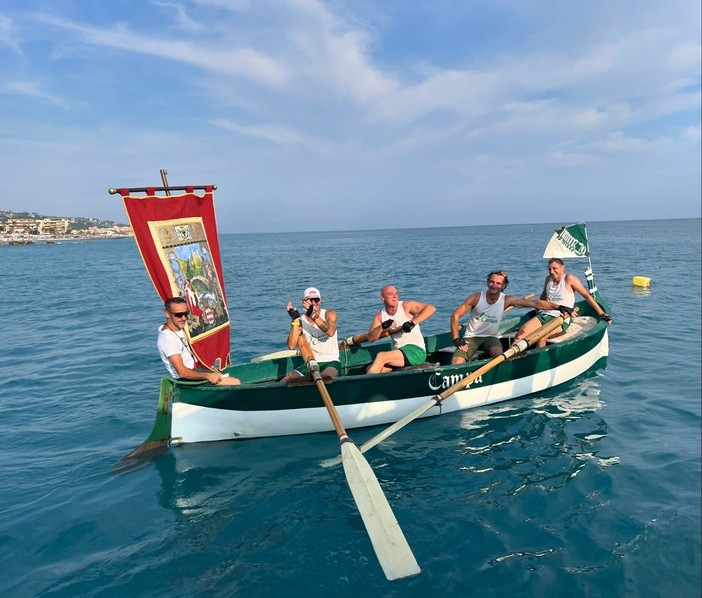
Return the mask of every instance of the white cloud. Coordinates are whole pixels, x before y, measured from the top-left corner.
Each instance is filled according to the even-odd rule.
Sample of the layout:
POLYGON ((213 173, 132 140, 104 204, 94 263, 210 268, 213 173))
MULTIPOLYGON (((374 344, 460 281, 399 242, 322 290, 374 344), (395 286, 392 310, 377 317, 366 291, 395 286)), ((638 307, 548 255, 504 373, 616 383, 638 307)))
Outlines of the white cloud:
POLYGON ((71 110, 71 102, 58 96, 43 91, 37 83, 29 81, 14 81, 5 85, 3 89, 3 93, 18 95, 39 99, 50 103, 64 110, 71 110))
POLYGON ((553 165, 560 168, 579 168, 585 166, 592 166, 601 163, 600 159, 591 155, 579 152, 567 152, 563 150, 556 150, 548 154, 547 159, 553 165))
POLYGON ((21 47, 19 33, 12 19, 6 16, 0 14, 0 46, 5 46, 9 48, 21 57, 24 57, 21 47))
POLYGON ((206 28, 203 24, 191 18, 188 14, 184 6, 175 2, 170 2, 163 0, 150 0, 151 4, 164 9, 164 12, 169 18, 173 18, 179 28, 185 31, 196 33, 201 32, 206 28))
POLYGON ((113 48, 129 52, 150 55, 195 66, 205 71, 243 77, 267 86, 280 87, 288 82, 289 74, 279 62, 254 49, 245 47, 232 49, 228 47, 207 48, 207 41, 189 42, 181 40, 162 39, 133 32, 127 24, 120 23, 109 29, 90 26, 60 18, 44 15, 36 18, 43 22, 65 31, 74 33, 82 42, 96 46, 113 48))

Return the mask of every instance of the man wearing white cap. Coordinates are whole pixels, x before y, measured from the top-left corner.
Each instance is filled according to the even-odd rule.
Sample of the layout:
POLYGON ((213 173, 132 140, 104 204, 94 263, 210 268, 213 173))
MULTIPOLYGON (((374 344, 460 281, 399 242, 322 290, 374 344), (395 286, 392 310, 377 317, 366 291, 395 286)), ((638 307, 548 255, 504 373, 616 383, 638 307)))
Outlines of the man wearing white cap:
MULTIPOLYGON (((322 299, 319 290, 313 287, 309 287, 303 292, 302 301, 304 312, 302 316, 290 301, 287 305, 287 310, 292 320, 287 342, 289 350, 296 348, 299 336, 303 334, 313 353, 315 359, 318 363, 322 376, 337 377, 341 371, 341 364, 339 360, 339 351, 337 335, 337 316, 335 311, 321 308, 322 299)), ((282 379, 283 383, 310 375, 306 365, 302 365, 282 379)))

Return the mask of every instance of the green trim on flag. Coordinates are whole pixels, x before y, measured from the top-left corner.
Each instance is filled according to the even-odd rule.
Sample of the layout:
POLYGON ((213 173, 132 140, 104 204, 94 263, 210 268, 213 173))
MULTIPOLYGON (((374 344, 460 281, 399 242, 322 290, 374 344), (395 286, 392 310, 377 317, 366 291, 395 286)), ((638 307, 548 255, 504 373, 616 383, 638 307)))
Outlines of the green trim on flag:
POLYGON ((589 250, 585 223, 574 224, 574 225, 561 227, 555 230, 554 234, 548 244, 544 253, 543 258, 580 258, 589 256, 589 250))

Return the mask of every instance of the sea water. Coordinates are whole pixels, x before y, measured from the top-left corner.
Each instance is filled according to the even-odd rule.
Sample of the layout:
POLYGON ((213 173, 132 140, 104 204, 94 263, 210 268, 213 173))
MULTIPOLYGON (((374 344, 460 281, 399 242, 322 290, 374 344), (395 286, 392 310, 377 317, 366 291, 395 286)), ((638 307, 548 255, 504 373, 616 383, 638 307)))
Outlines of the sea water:
MULTIPOLYGON (((450 596, 700 596, 701 517, 700 372, 700 220, 590 222, 588 229, 595 281, 613 311, 608 367, 541 394, 485 408, 416 421, 366 454, 423 571, 417 577, 389 582, 382 573, 340 467, 324 468, 319 464, 340 453, 335 433, 180 446, 137 471, 113 476, 111 466, 145 439, 152 426, 162 368, 154 345, 163 310, 131 239, 0 248, 0 438, 0 594, 11 596, 426 596, 435 591, 450 596), (631 286, 635 274, 653 279, 649 289, 631 286)), ((319 287, 325 307, 337 310, 341 336, 365 332, 380 305, 380 287, 395 284, 401 297, 435 304, 437 313, 421 327, 425 335, 448 330, 450 313, 472 292, 484 289, 488 271, 507 269, 512 295, 540 294, 547 268, 542 254, 556 224, 221 236, 221 244, 232 323, 232 358, 237 363, 284 347, 290 323, 284 305, 299 302, 306 286, 319 287)), ((567 260, 567 270, 583 278, 586 260, 567 260)), ((381 430, 376 427, 351 433, 359 444, 381 430)))

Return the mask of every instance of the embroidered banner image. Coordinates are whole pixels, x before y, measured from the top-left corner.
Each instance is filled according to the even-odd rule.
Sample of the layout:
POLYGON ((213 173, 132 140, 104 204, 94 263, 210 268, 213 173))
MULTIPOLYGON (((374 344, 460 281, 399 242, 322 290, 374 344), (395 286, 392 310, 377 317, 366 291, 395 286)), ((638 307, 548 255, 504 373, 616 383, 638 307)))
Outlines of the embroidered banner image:
POLYGON ((220 285, 215 273, 209 246, 201 218, 191 218, 165 222, 150 222, 149 226, 155 244, 159 251, 162 262, 171 282, 171 295, 183 297, 187 303, 189 312, 188 325, 189 337, 194 342, 230 324, 228 312, 220 285))
POLYGON ((208 186, 202 195, 189 190, 179 195, 157 196, 154 189, 148 188, 145 196, 130 195, 130 189, 120 189, 132 230, 147 271, 161 300, 174 296, 183 297, 187 302, 190 313, 185 331, 201 367, 222 369, 230 364, 230 317, 226 302, 212 188, 208 186))

